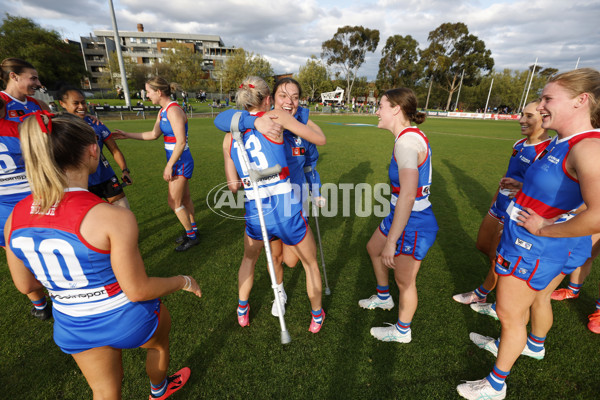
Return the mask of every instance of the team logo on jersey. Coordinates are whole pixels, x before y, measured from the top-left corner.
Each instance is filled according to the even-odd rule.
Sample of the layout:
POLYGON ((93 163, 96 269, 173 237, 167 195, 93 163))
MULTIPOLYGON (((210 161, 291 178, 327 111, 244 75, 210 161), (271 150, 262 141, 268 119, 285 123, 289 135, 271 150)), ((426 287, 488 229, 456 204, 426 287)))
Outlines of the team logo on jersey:
POLYGON ((520 152, 516 149, 514 149, 512 155, 512 157, 514 157, 520 152))
POLYGON ((295 156, 300 156, 304 155, 306 151, 304 147, 293 147, 292 150, 292 155, 295 156))
POLYGON ((516 237, 515 244, 518 246, 523 248, 527 250, 531 250, 532 246, 532 244, 525 241, 521 239, 517 238, 516 237))
POLYGON ((296 145, 299 146, 301 146, 302 142, 302 139, 296 136, 294 136, 294 140, 296 145))
POLYGON ((25 113, 23 110, 9 110, 8 113, 9 118, 18 118, 26 114, 25 113))

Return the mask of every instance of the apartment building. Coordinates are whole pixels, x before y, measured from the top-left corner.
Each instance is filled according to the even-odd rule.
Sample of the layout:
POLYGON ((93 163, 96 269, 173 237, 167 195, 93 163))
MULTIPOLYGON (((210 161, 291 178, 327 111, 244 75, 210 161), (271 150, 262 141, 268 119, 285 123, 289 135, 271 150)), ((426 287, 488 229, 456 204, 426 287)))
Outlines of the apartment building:
MULTIPOLYGON (((124 57, 130 57, 140 64, 149 64, 160 62, 165 53, 172 49, 174 43, 180 43, 187 47, 193 52, 202 54, 205 72, 209 75, 217 62, 224 62, 227 57, 231 55, 235 48, 225 46, 220 36, 212 35, 159 32, 145 32, 142 24, 137 24, 137 31, 119 31, 121 49, 124 57)), ((81 45, 85 66, 90 75, 89 82, 85 85, 91 89, 98 88, 98 82, 103 73, 109 72, 109 59, 116 50, 116 44, 114 40, 114 30, 96 30, 88 37, 81 37, 81 45)))

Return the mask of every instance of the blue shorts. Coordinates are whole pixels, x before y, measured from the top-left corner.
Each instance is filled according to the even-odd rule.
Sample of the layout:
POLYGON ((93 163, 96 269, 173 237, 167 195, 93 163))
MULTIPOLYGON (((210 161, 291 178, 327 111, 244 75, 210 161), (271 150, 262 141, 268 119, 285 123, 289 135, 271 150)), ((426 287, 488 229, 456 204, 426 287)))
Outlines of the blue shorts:
POLYGON ((538 259, 527 259, 520 256, 508 256, 504 257, 498 253, 496 258, 495 271, 498 275, 505 276, 511 275, 526 282, 531 289, 538 291, 545 289, 555 277, 559 275, 564 267, 563 263, 558 263, 552 262, 546 259, 542 260, 538 259))
MULTIPOLYGON (((172 176, 182 176, 188 179, 191 179, 194 167, 194 160, 188 147, 183 152, 179 158, 175 163, 172 170, 172 176)), ((172 155, 172 151, 166 150, 166 157, 167 163, 172 155)))
POLYGON ((592 243, 591 236, 586 236, 584 237, 580 237, 574 238, 574 246, 569 253, 569 257, 565 265, 562 270, 563 275, 567 275, 571 273, 576 269, 584 264, 591 255, 592 247, 592 243))
POLYGON ((159 324, 160 298, 143 302, 133 302, 112 311, 87 317, 72 317, 53 309, 54 321, 54 341, 64 353, 71 354, 82 352, 94 348, 105 346, 121 349, 138 348, 148 341, 154 334, 159 324))
MULTIPOLYGON (((284 244, 292 246, 296 245, 304 239, 308 230, 308 224, 302 212, 299 212, 293 217, 279 224, 273 225, 268 225, 266 228, 269 241, 274 240, 281 239, 284 244)), ((262 242, 263 238, 260 224, 258 220, 247 221, 246 222, 246 234, 251 238, 262 242)))
POLYGON ((494 202, 488 211, 488 215, 489 215, 495 219, 499 221, 498 222, 502 224, 504 223, 504 219, 508 217, 508 216, 505 210, 503 211, 497 207, 496 202, 494 202))
MULTIPOLYGON (((431 231, 410 231, 404 230, 397 242, 395 256, 404 255, 412 256, 415 260, 423 260, 436 238, 437 230, 431 231)), ((393 213, 390 213, 381 223, 379 227, 380 232, 387 237, 393 220, 393 213)))
POLYGON ((5 247, 4 229, 6 222, 8 218, 12 212, 16 204, 8 203, 0 203, 0 246, 5 247))

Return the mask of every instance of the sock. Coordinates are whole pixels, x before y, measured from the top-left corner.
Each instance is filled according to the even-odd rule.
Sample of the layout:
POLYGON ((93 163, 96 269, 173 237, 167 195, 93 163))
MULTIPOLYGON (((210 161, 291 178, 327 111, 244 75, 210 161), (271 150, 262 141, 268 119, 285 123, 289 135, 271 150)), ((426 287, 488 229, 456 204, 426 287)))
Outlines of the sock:
POLYGON ((47 303, 46 297, 45 296, 40 299, 35 301, 32 300, 32 303, 37 310, 42 310, 46 307, 47 303))
POLYGON ((542 351, 544 348, 544 342, 546 338, 547 337, 537 337, 531 333, 528 335, 527 342, 527 346, 531 351, 536 352, 542 351))
POLYGON ((279 284, 276 284, 276 287, 277 291, 283 293, 285 296, 285 291, 284 287, 283 282, 279 284))
POLYGON ((152 396, 157 398, 163 396, 166 391, 168 384, 167 378, 165 378, 160 384, 156 385, 155 385, 151 383, 151 394, 152 396))
POLYGON ((312 318, 316 323, 321 324, 323 321, 323 312, 322 308, 316 311, 312 310, 311 309, 312 318))
POLYGON ((599 311, 600 311, 600 298, 596 301, 595 306, 596 304, 596 310, 599 311))
POLYGON ((498 391, 502 390, 506 379, 510 372, 510 371, 507 372, 500 370, 495 364, 492 371, 486 378, 493 388, 498 391))
POLYGON ((410 329, 411 322, 406 323, 401 321, 398 319, 397 323, 395 325, 396 329, 398 330, 400 334, 404 335, 408 333, 409 332, 411 328, 410 329))
POLYGON ((191 225, 194 232, 197 233, 198 231, 197 224, 194 222, 192 222, 191 225))
POLYGON ((247 313, 249 306, 248 300, 244 301, 240 300, 238 300, 238 307, 237 311, 239 316, 243 316, 247 313))
POLYGON ((385 300, 389 298, 390 297, 389 290, 389 285, 385 286, 381 286, 377 285, 376 289, 378 298, 381 300, 385 300))
POLYGON ((582 284, 576 284, 570 281, 567 287, 567 289, 570 289, 573 293, 574 294, 578 294, 582 286, 582 284))
POLYGON ((490 290, 486 290, 483 286, 483 283, 481 286, 474 290, 475 295, 476 294, 479 299, 483 299, 484 298, 489 294, 490 290))
POLYGON ((188 238, 192 240, 196 239, 196 230, 195 232, 192 228, 190 231, 186 230, 186 234, 188 238))

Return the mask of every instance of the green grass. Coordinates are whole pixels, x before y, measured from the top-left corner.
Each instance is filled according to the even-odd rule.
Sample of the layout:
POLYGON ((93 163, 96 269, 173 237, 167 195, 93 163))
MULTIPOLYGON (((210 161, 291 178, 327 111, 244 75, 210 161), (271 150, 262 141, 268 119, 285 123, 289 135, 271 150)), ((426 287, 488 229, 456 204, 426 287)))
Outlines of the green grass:
MULTIPOLYGON (((127 159, 135 183, 125 190, 140 227, 140 247, 149 275, 191 274, 200 282, 204 296, 199 300, 188 293, 178 292, 163 299, 173 318, 170 372, 189 365, 192 370, 191 382, 172 399, 272 399, 388 399, 458 399, 455 388, 462 380, 480 379, 490 372, 495 358, 471 343, 467 335, 472 331, 497 337, 501 324, 451 300, 453 294, 474 289, 482 282, 488 267, 484 257, 475 249, 476 232, 507 164, 512 144, 520 137, 517 122, 430 119, 421 127, 431 140, 434 173, 431 199, 440 228, 437 241, 423 263, 417 281, 420 303, 413 321, 413 343, 405 345, 378 342, 369 336, 370 327, 397 320, 396 308, 390 312, 361 310, 356 301, 374 293, 375 282, 365 245, 381 219, 374 216, 361 218, 340 216, 319 218, 331 294, 322 298, 327 317, 323 330, 316 336, 307 331, 310 319, 303 268, 285 269, 288 306, 285 318, 293 342, 282 347, 277 320, 270 315, 272 292, 264 258, 259 259, 251 299, 251 326, 242 330, 234 317, 237 298, 237 269, 242 256, 244 222, 225 219, 209 211, 206 202, 207 191, 225 181, 221 148, 223 135, 212 126, 212 119, 190 119, 189 141, 197 166, 190 182, 202 244, 183 254, 175 253, 173 239, 181 233, 181 227, 166 202, 167 188, 161 177, 166 159, 160 138, 157 142, 118 141, 127 159)), ((5 264, 1 260, 2 328, 0 335, 0 374, 4 399, 91 399, 91 392, 72 358, 60 352, 52 340, 52 324, 31 319, 28 300, 15 290, 5 264)), ((597 299, 600 274, 596 267, 588 279, 578 300, 553 304, 556 322, 548 337, 546 359, 539 361, 524 357, 517 362, 508 380, 509 399, 597 398, 600 388, 597 371, 600 337, 589 332, 585 325, 597 299)), ((327 135, 328 143, 320 149, 319 171, 324 183, 388 183, 387 172, 393 141, 391 133, 369 126, 346 126, 339 123, 377 124, 375 116, 322 116, 313 117, 327 135)), ((123 352, 124 373, 123 399, 143 399, 148 395, 149 383, 144 371, 145 351, 138 349, 123 352)), ((152 128, 153 120, 139 121, 109 121, 108 128, 138 131, 152 128)), ((397 290, 392 283, 392 295, 397 299, 397 290)))

